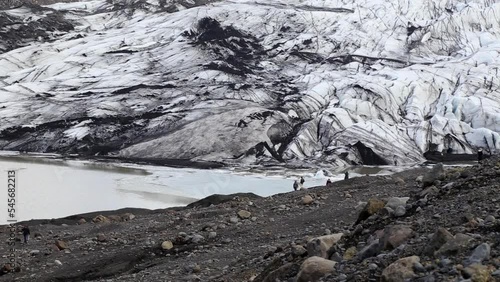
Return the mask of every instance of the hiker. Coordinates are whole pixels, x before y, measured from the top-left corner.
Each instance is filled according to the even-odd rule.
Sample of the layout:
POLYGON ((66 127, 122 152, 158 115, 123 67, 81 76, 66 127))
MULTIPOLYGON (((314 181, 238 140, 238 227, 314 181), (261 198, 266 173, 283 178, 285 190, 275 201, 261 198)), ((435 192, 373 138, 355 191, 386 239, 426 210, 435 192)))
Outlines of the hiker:
POLYGON ((22 230, 23 235, 24 239, 24 243, 27 244, 29 239, 30 234, 30 230, 29 230, 28 226, 24 226, 22 230))
POLYGON ((300 184, 303 185, 305 181, 303 177, 301 177, 300 180, 300 184))
POLYGON ((478 159, 478 163, 480 163, 483 157, 483 152, 482 148, 479 148, 477 153, 478 159))
POLYGON ((348 180, 349 178, 349 172, 347 171, 343 174, 345 175, 344 180, 348 180))
POLYGON ((293 187, 295 191, 300 190, 302 190, 303 186, 302 188, 301 180, 299 179, 298 179, 294 181, 293 187))
POLYGON ((328 187, 332 185, 332 182, 329 178, 326 183, 326 187, 328 187))

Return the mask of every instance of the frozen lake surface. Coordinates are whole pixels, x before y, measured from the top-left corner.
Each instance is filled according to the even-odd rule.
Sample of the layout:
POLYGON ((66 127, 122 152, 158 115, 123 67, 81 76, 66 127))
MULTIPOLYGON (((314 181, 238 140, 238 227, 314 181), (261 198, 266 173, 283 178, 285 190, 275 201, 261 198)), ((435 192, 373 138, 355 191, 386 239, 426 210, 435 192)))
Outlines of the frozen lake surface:
MULTIPOLYGON (((186 205, 194 201, 213 194, 229 194, 241 192, 250 192, 263 196, 292 191, 293 180, 302 175, 306 180, 305 187, 323 185, 328 177, 333 181, 344 179, 342 172, 327 172, 328 176, 321 170, 292 170, 279 168, 265 170, 247 169, 214 169, 210 170, 173 168, 161 166, 149 166, 119 163, 106 163, 91 161, 62 160, 41 155, 24 155, 4 153, 0 157, 0 178, 3 183, 4 193, 0 193, 0 201, 3 211, 0 215, 0 224, 7 223, 7 170, 16 170, 17 209, 16 214, 18 220, 58 218, 76 214, 104 210, 111 210, 128 207, 155 209, 186 205)), ((351 177, 368 174, 389 174, 396 169, 392 167, 365 167, 350 170, 351 177)))

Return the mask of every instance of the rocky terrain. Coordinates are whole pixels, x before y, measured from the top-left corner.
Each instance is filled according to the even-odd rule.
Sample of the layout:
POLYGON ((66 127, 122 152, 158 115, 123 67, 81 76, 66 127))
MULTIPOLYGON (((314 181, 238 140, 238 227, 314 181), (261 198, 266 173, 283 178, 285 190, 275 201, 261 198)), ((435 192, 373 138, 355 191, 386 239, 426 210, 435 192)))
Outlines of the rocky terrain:
POLYGON ((37 6, 51 1, 30 1, 0 12, 0 149, 7 150, 128 158, 200 160, 239 164, 327 162, 340 166, 355 164, 408 164, 422 161, 426 152, 450 151, 454 154, 474 154, 479 147, 490 153, 500 150, 500 97, 498 72, 499 64, 500 4, 496 1, 468 1, 354 0, 218 1, 196 0, 128 0, 124 1, 98 0, 37 6))
MULTIPOLYGON (((500 199, 498 195, 500 172, 500 158, 493 157, 477 165, 466 167, 446 167, 438 164, 432 168, 419 168, 388 176, 362 177, 336 182, 328 187, 319 187, 261 198, 251 194, 210 197, 183 208, 150 211, 134 209, 79 215, 61 219, 27 222, 34 238, 26 245, 17 243, 18 267, 0 277, 0 281, 246 281, 494 281, 500 280, 500 213, 500 199)), ((0 228, 0 242, 6 242, 9 236, 8 227, 0 228)), ((6 254, 8 247, 6 243, 0 245, 0 254, 6 254)), ((4 265, 4 273, 12 269, 4 265)))

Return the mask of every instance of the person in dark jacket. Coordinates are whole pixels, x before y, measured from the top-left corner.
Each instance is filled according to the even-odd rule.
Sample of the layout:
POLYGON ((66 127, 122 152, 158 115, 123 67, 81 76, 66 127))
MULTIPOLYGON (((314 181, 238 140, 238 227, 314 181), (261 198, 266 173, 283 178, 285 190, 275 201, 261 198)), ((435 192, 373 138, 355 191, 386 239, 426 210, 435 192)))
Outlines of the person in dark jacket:
POLYGON ((483 157, 483 152, 482 148, 479 148, 477 153, 478 157, 478 163, 480 163, 483 157))
POLYGON ((24 226, 22 230, 23 235, 24 239, 24 243, 27 244, 29 240, 30 232, 30 230, 28 226, 24 226))
POLYGON ((344 180, 350 179, 349 178, 349 172, 347 171, 343 174, 345 174, 344 180))
POLYGON ((326 187, 330 187, 332 184, 332 182, 329 178, 326 183, 326 187))

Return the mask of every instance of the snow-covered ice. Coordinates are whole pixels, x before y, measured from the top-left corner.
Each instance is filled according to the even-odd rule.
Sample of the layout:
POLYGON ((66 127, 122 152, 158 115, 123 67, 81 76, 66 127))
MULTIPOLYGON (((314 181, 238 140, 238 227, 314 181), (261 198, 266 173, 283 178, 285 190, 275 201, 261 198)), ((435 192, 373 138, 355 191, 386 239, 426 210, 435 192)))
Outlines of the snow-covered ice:
MULTIPOLYGON (((240 163, 257 162, 262 159, 297 160, 315 160, 339 165, 366 162, 406 164, 422 161, 425 151, 452 149, 454 153, 473 153, 479 146, 494 153, 500 150, 500 79, 498 75, 500 40, 500 4, 496 1, 467 1, 353 0, 221 1, 203 5, 196 1, 168 1, 169 9, 158 1, 123 1, 119 3, 101 0, 51 5, 41 12, 25 7, 2 12, 13 18, 36 22, 57 12, 74 25, 74 29, 49 32, 47 41, 36 39, 0 55, 0 149, 87 154, 115 154, 123 157, 160 158, 191 158, 220 161, 237 159, 240 163)), ((0 31, 17 27, 3 26, 0 31)))

